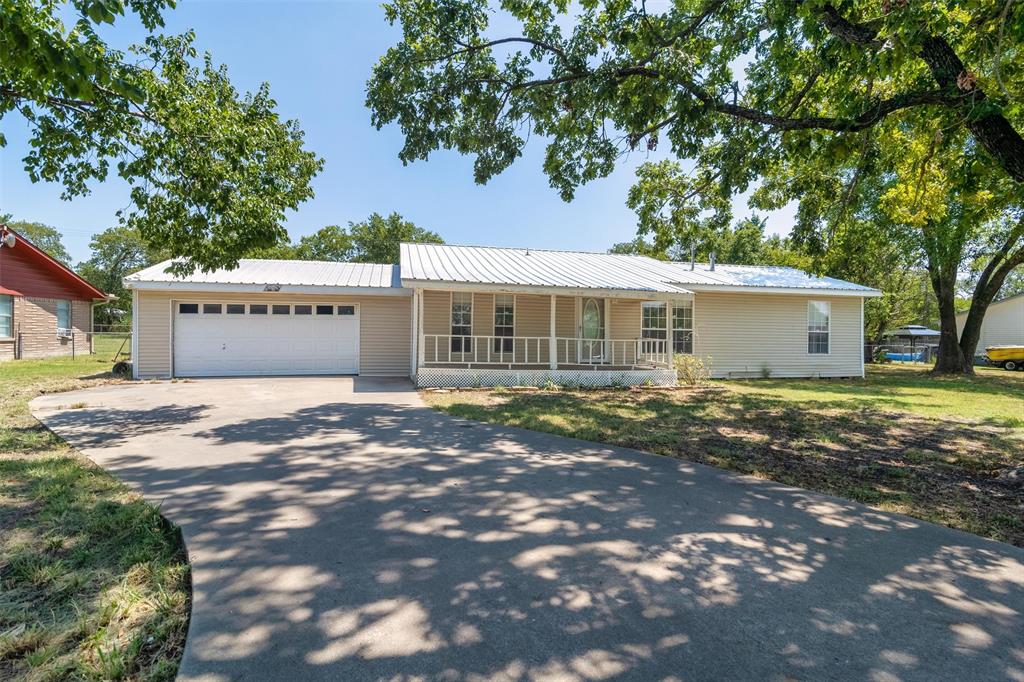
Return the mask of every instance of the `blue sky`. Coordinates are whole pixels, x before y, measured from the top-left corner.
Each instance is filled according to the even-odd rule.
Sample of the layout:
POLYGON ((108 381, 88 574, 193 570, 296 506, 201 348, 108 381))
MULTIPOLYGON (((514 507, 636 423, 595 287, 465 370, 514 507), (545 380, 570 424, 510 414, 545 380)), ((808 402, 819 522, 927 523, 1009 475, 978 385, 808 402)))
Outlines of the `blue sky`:
MULTIPOLYGON (((395 126, 375 131, 364 103, 365 82, 377 58, 400 38, 398 29, 388 25, 377 2, 185 2, 167 14, 167 32, 178 33, 194 27, 199 49, 211 51, 216 61, 227 64, 233 81, 240 90, 252 90, 267 80, 284 117, 299 119, 309 147, 327 160, 324 170, 314 181, 316 196, 288 216, 286 225, 293 240, 327 225, 362 220, 373 212, 398 212, 415 223, 438 232, 451 243, 601 250, 635 237, 635 216, 624 204, 637 165, 652 157, 638 152, 623 160, 613 175, 580 188, 573 203, 564 203, 550 187, 542 170, 544 140, 534 138, 518 163, 483 187, 473 183, 471 158, 443 150, 426 161, 404 167, 397 157, 403 138, 395 126)), ((64 232, 64 242, 76 261, 87 257, 89 236, 116 223, 115 211, 128 205, 128 186, 116 178, 94 188, 92 195, 69 202, 60 201, 60 186, 30 182, 20 163, 27 150, 28 129, 20 118, 9 114, 0 125, 10 144, 0 151, 0 212, 52 225, 64 232)), ((107 34, 118 47, 140 40, 143 33, 129 22, 123 22, 107 34)), ((769 216, 769 232, 787 233, 791 214, 786 211, 769 216)), ((746 211, 737 205, 737 217, 746 211)))

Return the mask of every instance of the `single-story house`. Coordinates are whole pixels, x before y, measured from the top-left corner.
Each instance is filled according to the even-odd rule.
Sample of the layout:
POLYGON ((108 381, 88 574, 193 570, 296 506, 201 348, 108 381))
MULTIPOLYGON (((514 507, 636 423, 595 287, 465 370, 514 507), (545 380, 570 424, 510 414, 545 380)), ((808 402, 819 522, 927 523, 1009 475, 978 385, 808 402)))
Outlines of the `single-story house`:
MULTIPOLYGON (((976 355, 982 356, 986 347, 1001 345, 1024 345, 1024 292, 992 303, 987 309, 983 320, 976 355)), ((962 331, 968 313, 964 312, 956 316, 956 320, 958 332, 962 331)))
POLYGON ((667 384, 675 382, 674 355, 692 354, 705 359, 715 377, 846 377, 863 375, 863 301, 881 292, 849 282, 813 276, 791 268, 665 262, 637 255, 426 244, 402 244, 399 265, 243 259, 237 268, 177 277, 166 273, 167 261, 133 274, 124 281, 133 292, 134 372, 139 377, 324 374, 409 375, 421 386, 544 384, 667 384))
POLYGON ((93 304, 109 300, 105 294, 15 231, 5 226, 0 229, 0 360, 35 358, 91 352, 93 313, 93 304))

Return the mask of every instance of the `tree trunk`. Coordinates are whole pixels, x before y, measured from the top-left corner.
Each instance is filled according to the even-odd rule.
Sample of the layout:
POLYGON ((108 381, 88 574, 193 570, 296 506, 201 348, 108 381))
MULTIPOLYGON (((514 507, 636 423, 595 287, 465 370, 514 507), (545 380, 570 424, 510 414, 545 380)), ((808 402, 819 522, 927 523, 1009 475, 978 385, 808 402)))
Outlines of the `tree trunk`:
POLYGON ((964 116, 966 126, 973 136, 1017 182, 1024 182, 1024 138, 1001 112, 999 107, 985 107, 986 94, 977 86, 976 79, 968 71, 954 50, 944 38, 930 35, 923 40, 920 55, 928 66, 936 82, 945 89, 963 94, 964 98, 959 107, 964 116))
POLYGON ((929 266, 929 273, 938 303, 940 322, 940 339, 934 372, 948 374, 973 374, 973 363, 965 361, 959 341, 956 323, 955 296, 956 273, 954 268, 951 273, 945 268, 933 268, 929 266))
POLYGON ((1003 285, 1007 277, 1014 269, 1024 263, 1024 248, 1012 252, 1024 229, 1024 220, 1016 227, 1001 249, 992 258, 981 274, 973 293, 971 306, 968 312, 959 342, 961 353, 966 360, 972 363, 976 352, 983 320, 987 309, 1003 285))

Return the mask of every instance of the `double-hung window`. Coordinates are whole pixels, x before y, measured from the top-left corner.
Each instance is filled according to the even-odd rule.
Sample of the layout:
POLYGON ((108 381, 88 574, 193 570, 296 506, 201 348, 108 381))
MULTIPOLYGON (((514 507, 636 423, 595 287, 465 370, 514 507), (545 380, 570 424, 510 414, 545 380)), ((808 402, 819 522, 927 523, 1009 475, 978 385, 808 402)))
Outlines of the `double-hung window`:
POLYGON ((468 353, 472 351, 472 342, 471 338, 472 332, 472 293, 466 292, 452 292, 451 307, 451 351, 458 353, 468 353))
POLYGON ((673 352, 691 354, 693 350, 693 306, 692 301, 684 301, 673 305, 673 335, 672 339, 673 345, 673 352))
POLYGON ((642 302, 642 311, 641 337, 645 339, 655 339, 662 340, 667 339, 667 316, 666 303, 662 302, 642 302))
POLYGON ((825 301, 808 301, 807 309, 808 354, 830 354, 830 303, 825 301))
POLYGON ((668 339, 668 319, 667 304, 663 302, 642 302, 641 336, 643 340, 639 352, 641 356, 657 355, 667 352, 666 343, 659 343, 668 339))
POLYGON ((514 348, 514 324, 514 295, 496 295, 494 311, 494 337, 494 351, 502 354, 512 352, 514 348))
POLYGON ((71 325, 70 301, 66 300, 58 300, 56 308, 56 325, 59 330, 69 330, 71 325))
POLYGON ((8 338, 13 337, 13 296, 9 295, 0 295, 0 338, 8 338))

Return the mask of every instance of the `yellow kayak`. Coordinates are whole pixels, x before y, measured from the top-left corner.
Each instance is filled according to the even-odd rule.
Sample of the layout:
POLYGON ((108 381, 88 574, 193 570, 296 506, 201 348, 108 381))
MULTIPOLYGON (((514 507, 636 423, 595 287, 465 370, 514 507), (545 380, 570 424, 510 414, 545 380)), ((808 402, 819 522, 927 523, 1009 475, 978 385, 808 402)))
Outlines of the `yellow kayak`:
POLYGON ((989 364, 1002 367, 1009 370, 1014 370, 1024 368, 1024 346, 993 346, 985 348, 986 354, 986 358, 989 364))

